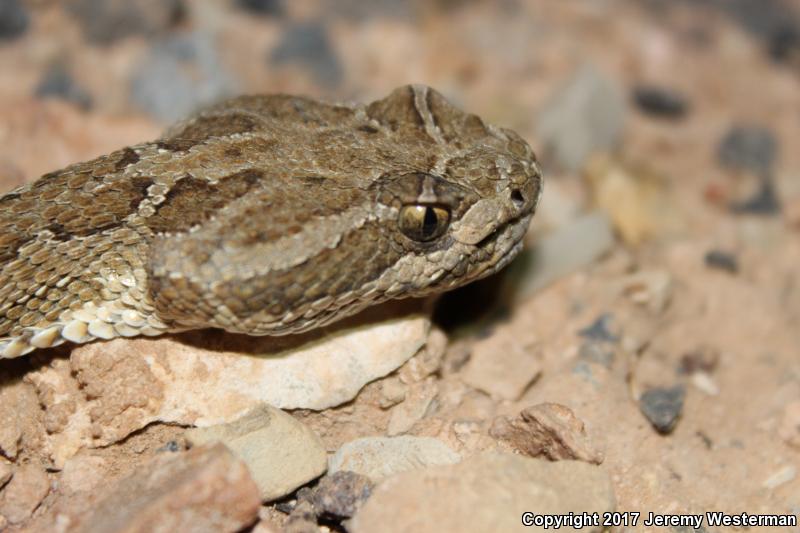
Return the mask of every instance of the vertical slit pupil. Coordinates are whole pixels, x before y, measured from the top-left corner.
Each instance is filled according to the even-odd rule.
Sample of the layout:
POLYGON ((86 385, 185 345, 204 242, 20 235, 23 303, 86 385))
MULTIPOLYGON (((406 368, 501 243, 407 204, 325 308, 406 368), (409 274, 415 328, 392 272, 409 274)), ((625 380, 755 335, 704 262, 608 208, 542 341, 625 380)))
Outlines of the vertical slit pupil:
POLYGON ((435 233, 438 225, 438 219, 434 209, 430 207, 426 207, 424 215, 422 231, 423 235, 429 236, 435 233))

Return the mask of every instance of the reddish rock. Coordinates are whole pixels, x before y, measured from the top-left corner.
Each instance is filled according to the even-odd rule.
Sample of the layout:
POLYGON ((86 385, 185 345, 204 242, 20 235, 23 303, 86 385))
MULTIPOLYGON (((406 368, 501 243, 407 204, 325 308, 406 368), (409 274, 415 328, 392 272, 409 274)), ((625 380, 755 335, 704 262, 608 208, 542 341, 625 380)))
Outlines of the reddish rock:
POLYGON ((29 518, 50 491, 50 481, 48 475, 41 466, 34 464, 26 464, 17 469, 12 479, 0 493, 0 515, 4 516, 10 524, 20 524, 29 518))
POLYGON ((531 457, 543 456, 551 460, 573 459, 598 464, 603 462, 603 453, 598 451, 587 435, 583 424, 568 407, 554 403, 543 403, 523 410, 516 418, 498 417, 493 423, 489 434, 507 444, 514 450, 531 457))
MULTIPOLYGON (((615 498, 609 476, 601 467, 574 461, 549 462, 510 454, 481 454, 454 465, 433 467, 401 473, 380 483, 348 525, 348 531, 355 533, 382 532, 453 533, 524 530, 519 520, 524 511, 541 515, 592 512, 600 514, 615 509, 615 498)), ((603 527, 587 525, 583 533, 598 533, 603 527)), ((529 531, 546 531, 540 527, 531 527, 529 531)))
POLYGON ((237 531, 251 524, 257 519, 260 502, 258 489, 244 465, 222 444, 209 447, 199 447, 183 453, 162 453, 130 475, 117 481, 105 491, 105 497, 95 505, 90 513, 75 518, 73 531, 85 533, 115 533, 191 531, 196 532, 212 532, 237 531))

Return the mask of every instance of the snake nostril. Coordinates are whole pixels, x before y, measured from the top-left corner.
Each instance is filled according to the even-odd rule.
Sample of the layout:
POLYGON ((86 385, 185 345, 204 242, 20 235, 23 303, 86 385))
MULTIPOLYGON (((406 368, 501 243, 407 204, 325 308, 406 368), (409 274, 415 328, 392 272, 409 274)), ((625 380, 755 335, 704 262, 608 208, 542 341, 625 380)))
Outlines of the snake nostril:
POLYGON ((510 197, 515 207, 520 210, 524 204, 525 200, 523 195, 520 190, 516 189, 512 189, 510 197))

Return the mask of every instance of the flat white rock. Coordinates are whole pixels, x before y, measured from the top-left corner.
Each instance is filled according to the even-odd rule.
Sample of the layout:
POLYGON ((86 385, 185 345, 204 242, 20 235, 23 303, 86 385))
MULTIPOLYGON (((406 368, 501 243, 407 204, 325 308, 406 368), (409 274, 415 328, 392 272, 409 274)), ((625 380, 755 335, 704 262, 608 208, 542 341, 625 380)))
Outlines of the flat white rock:
POLYGON ((34 386, 48 418, 47 449, 57 467, 81 448, 104 446, 117 441, 155 421, 203 427, 230 422, 257 406, 267 404, 280 408, 321 410, 351 401, 366 383, 391 373, 413 356, 426 342, 430 326, 429 318, 419 311, 418 303, 400 301, 375 308, 330 327, 305 334, 283 337, 251 337, 208 330, 155 338, 119 339, 82 345, 73 350, 69 362, 57 358, 26 377, 34 386))

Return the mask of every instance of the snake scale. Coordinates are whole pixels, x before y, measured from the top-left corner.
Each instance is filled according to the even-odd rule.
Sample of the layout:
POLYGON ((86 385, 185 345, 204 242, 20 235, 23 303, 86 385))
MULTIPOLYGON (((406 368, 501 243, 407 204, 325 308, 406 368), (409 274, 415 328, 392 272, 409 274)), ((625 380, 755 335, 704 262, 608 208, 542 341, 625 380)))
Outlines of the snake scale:
POLYGON ((136 145, 47 174, 0 197, 0 358, 11 358, 68 341, 76 343, 211 327, 253 335, 283 335, 321 326, 388 299, 421 296, 454 288, 499 270, 516 255, 540 197, 543 180, 533 151, 520 136, 458 109, 432 88, 415 85, 398 88, 386 97, 368 104, 338 105, 290 95, 243 96, 215 105, 170 128, 160 140, 136 145))

